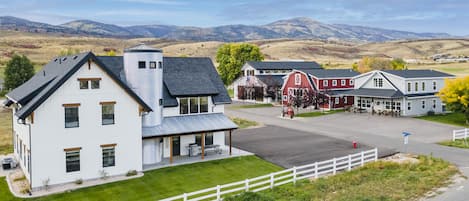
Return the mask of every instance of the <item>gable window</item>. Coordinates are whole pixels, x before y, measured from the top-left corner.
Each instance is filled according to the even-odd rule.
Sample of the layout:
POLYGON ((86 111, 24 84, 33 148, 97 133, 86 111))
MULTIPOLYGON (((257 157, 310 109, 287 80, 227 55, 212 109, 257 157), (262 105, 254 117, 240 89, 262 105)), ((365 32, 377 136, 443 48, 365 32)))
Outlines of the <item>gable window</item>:
POLYGON ((337 80, 332 80, 332 86, 337 86, 337 80))
POLYGON ((78 149, 79 150, 67 151, 66 152, 66 171, 67 173, 70 172, 80 171, 80 150, 78 149))
POLYGON ((88 80, 79 80, 80 88, 81 89, 89 89, 89 85, 88 82, 89 84, 88 80))
POLYGON ((79 127, 79 108, 80 104, 63 104, 65 113, 65 128, 70 128, 79 127))
POLYGON ((415 90, 417 93, 418 89, 418 82, 415 82, 415 90))
POLYGON ((348 97, 344 97, 344 104, 347 104, 348 97))
POLYGON ((436 83, 437 82, 433 81, 433 90, 436 90, 436 83))
POLYGON ((187 98, 180 98, 180 114, 188 114, 189 110, 188 109, 189 103, 189 99, 187 98))
POLYGON ((102 166, 105 167, 111 167, 115 166, 115 145, 108 146, 106 145, 102 145, 102 166))
POLYGON ((100 80, 96 80, 98 79, 94 80, 91 80, 91 89, 99 89, 100 87, 100 80))
POLYGON ((208 111, 208 97, 200 97, 200 113, 207 113, 208 111))
POLYGON ((158 68, 161 69, 163 68, 162 62, 160 60, 158 63, 158 68))
POLYGON ((425 91, 425 82, 420 83, 422 84, 422 91, 425 91))
POLYGON ((138 64, 138 68, 141 69, 145 69, 146 67, 146 62, 144 61, 139 61, 138 64))
POLYGON ((102 125, 110 125, 115 123, 115 116, 114 107, 116 102, 101 102, 102 112, 102 125))
POLYGON ((373 79, 374 85, 374 87, 378 87, 379 88, 383 87, 383 79, 381 78, 375 78, 373 79))
POLYGON ((199 104, 198 97, 194 97, 190 98, 190 113, 199 113, 199 104))
POLYGON ((323 80, 323 86, 328 86, 328 80, 323 80))
POLYGON ((346 84, 346 80, 341 80, 341 86, 345 86, 346 84))
POLYGON ((295 74, 295 85, 300 85, 301 83, 301 74, 295 74))
POLYGON ((411 90, 411 84, 409 81, 407 84, 407 91, 410 92, 411 90))
POLYGON ((156 69, 157 68, 156 63, 155 61, 151 61, 150 63, 149 61, 149 68, 152 69, 156 69))

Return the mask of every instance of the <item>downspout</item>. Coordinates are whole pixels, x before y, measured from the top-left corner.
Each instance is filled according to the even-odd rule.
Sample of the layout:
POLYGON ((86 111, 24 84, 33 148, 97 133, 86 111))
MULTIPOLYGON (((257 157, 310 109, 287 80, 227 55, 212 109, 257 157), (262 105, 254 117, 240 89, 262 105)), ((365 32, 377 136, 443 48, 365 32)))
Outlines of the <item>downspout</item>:
MULTIPOLYGON (((23 122, 20 122, 19 120, 21 119, 18 119, 18 122, 21 124, 29 126, 28 127, 29 134, 28 132, 29 138, 29 153, 28 164, 29 168, 28 168, 30 184, 29 185, 31 186, 29 186, 32 192, 32 189, 32 156, 32 149, 31 132, 31 125, 29 122, 28 125, 24 119, 23 122)), ((29 192, 30 194, 31 196, 31 192, 29 192)))

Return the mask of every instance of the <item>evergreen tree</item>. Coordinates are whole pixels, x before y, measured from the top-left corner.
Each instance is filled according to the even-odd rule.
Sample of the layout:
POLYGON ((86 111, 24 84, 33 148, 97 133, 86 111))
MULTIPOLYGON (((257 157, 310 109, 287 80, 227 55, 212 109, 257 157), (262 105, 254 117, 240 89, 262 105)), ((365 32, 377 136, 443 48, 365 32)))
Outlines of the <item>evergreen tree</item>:
POLYGON ((35 73, 33 64, 31 62, 27 57, 23 55, 24 56, 17 55, 15 54, 8 62, 5 69, 5 77, 4 88, 7 92, 21 85, 31 78, 35 73))

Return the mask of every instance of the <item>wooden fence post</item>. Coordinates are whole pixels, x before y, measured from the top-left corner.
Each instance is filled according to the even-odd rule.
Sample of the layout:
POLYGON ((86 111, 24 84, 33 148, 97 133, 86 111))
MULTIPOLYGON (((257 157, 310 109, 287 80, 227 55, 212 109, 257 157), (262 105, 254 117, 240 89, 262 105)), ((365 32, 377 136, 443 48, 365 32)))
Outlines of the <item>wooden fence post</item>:
POLYGON ((364 166, 364 153, 362 150, 361 155, 361 166, 364 166))
POLYGON ((352 158, 351 155, 348 155, 348 171, 350 171, 352 167, 352 163, 351 165, 352 162, 352 158))
POLYGON ((220 201, 221 199, 220 200, 221 196, 220 192, 221 188, 220 185, 217 185, 217 193, 216 191, 217 195, 217 201, 220 201))
POLYGON ((293 168, 293 184, 296 185, 297 174, 297 170, 295 165, 293 168))
POLYGON ((248 192, 249 190, 249 179, 246 179, 245 182, 245 191, 248 192))
POLYGON ((315 166, 314 164, 315 170, 315 177, 317 180, 318 176, 318 162, 315 162, 315 166))
POLYGON ((270 188, 273 189, 274 185, 274 175, 272 172, 270 175, 270 188))
POLYGON ((336 163, 337 165, 336 158, 333 158, 333 175, 335 175, 337 170, 336 163))

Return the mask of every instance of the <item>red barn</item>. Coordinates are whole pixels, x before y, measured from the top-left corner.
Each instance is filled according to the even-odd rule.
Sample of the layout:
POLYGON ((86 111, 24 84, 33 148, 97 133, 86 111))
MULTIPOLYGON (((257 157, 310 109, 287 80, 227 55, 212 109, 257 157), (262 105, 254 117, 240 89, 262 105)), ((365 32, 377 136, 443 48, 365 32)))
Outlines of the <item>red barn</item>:
POLYGON ((292 105, 296 101, 298 101, 309 106, 315 106, 327 109, 335 109, 342 108, 353 105, 353 96, 348 96, 342 95, 343 92, 354 89, 353 77, 359 75, 359 73, 350 69, 312 69, 310 70, 295 70, 285 76, 284 83, 282 88, 283 102, 284 105, 292 105))

